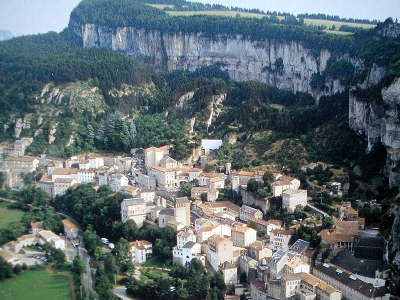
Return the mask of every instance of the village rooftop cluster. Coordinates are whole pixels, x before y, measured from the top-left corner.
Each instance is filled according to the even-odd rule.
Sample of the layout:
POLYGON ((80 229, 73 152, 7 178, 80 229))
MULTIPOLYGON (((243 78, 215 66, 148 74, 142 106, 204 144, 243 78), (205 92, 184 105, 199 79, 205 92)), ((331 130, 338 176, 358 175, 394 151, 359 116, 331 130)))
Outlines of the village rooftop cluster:
MULTIPOLYGON (((121 221, 133 220, 139 228, 151 223, 160 227, 172 227, 176 232, 176 245, 172 250, 173 261, 184 266, 193 260, 198 260, 212 272, 221 271, 229 292, 226 299, 239 299, 243 297, 254 300, 269 299, 389 299, 385 284, 385 273, 377 271, 373 274, 350 272, 340 260, 325 262, 317 255, 308 242, 301 239, 294 240, 295 231, 304 220, 296 220, 292 226, 285 227, 281 220, 264 218, 271 206, 271 198, 280 199, 282 208, 291 213, 300 208, 308 207, 321 218, 327 214, 310 205, 307 190, 302 189, 300 180, 277 172, 273 174, 272 197, 260 197, 248 191, 247 185, 251 179, 263 183, 263 171, 232 170, 230 163, 226 164, 224 172, 205 172, 204 167, 222 144, 222 140, 203 140, 197 163, 190 165, 184 162, 177 161, 170 156, 170 145, 144 149, 142 153, 134 149, 129 157, 114 157, 97 154, 77 155, 64 160, 41 157, 24 156, 24 149, 32 142, 26 138, 2 148, 0 159, 0 169, 6 176, 7 186, 16 188, 20 187, 23 175, 41 168, 46 170, 37 185, 53 198, 64 193, 70 188, 80 184, 92 183, 96 188, 108 184, 113 192, 123 192, 127 197, 121 202, 121 221), (233 190, 242 196, 243 205, 239 206, 228 200, 220 199, 221 190, 233 190), (178 195, 181 183, 195 183, 189 197, 178 195), (239 283, 242 276, 247 283, 239 283)), ((365 242, 378 239, 374 233, 365 229, 365 220, 358 217, 358 211, 345 201, 336 207, 339 214, 332 229, 325 229, 320 232, 322 248, 331 250, 332 257, 345 249, 351 256, 346 258, 361 263, 355 258, 382 251, 381 246, 365 242)), ((31 244, 48 242, 55 248, 66 250, 65 238, 40 228, 42 224, 32 224, 32 233, 1 246, 0 256, 12 264, 19 264, 18 254, 21 248, 31 244)), ((152 255, 152 243, 142 240, 130 241, 133 264, 144 264, 152 255)), ((63 221, 66 239, 78 243, 77 226, 67 220, 63 221)))

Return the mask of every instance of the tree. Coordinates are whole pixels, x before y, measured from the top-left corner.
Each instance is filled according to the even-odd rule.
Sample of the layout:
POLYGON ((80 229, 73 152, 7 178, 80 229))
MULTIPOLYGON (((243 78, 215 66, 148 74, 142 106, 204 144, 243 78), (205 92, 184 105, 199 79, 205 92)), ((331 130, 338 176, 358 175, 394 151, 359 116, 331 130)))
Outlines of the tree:
POLYGON ((282 71, 284 67, 284 63, 282 58, 280 57, 276 59, 275 63, 275 67, 277 71, 282 71))
POLYGON ((109 252, 106 256, 105 254, 104 263, 104 269, 109 278, 109 280, 114 282, 114 285, 116 280, 116 275, 119 274, 120 270, 119 266, 114 255, 110 253, 109 252))
POLYGON ((193 186, 193 184, 188 182, 181 182, 180 185, 180 191, 179 189, 180 196, 184 197, 185 196, 189 198, 191 197, 191 190, 193 186))
POLYGON ((333 224, 334 224, 332 218, 330 217, 323 217, 322 222, 322 229, 327 229, 332 228, 333 224))
POLYGON ((233 158, 233 153, 232 146, 229 144, 225 144, 225 143, 217 150, 216 155, 216 156, 220 164, 224 164, 223 165, 227 163, 232 162, 233 158))
POLYGON ((259 182, 253 178, 249 180, 247 186, 247 191, 254 193, 256 193, 258 189, 260 186, 259 182))
POLYGON ((59 249, 53 248, 51 245, 46 243, 43 247, 44 252, 45 250, 46 258, 47 258, 49 262, 54 262, 56 266, 57 267, 61 267, 65 262, 66 258, 64 252, 59 249))
POLYGON ((95 254, 96 248, 99 248, 101 244, 100 238, 93 229, 92 225, 89 225, 87 229, 85 231, 83 236, 83 240, 86 248, 89 254, 89 255, 93 256, 95 254))
POLYGON ((113 299, 116 297, 112 296, 110 297, 110 291, 112 287, 112 283, 109 281, 108 277, 105 272, 103 267, 99 267, 97 270, 95 280, 95 289, 99 296, 99 299, 105 300, 107 299, 113 299))
POLYGON ((177 289, 177 293, 178 299, 187 299, 189 298, 189 294, 186 288, 181 287, 177 289))
POLYGON ((134 267, 132 261, 132 257, 130 249, 130 246, 127 240, 123 238, 121 238, 117 244, 116 244, 114 249, 112 253, 113 253, 119 265, 120 271, 122 272, 133 271, 134 267))
POLYGON ((0 258, 0 281, 5 280, 3 279, 9 278, 13 276, 14 276, 14 274, 13 270, 12 265, 8 263, 2 258, 0 258))
POLYGON ((84 271, 84 265, 81 259, 77 256, 74 259, 71 267, 71 271, 74 273, 78 274, 82 274, 84 271))

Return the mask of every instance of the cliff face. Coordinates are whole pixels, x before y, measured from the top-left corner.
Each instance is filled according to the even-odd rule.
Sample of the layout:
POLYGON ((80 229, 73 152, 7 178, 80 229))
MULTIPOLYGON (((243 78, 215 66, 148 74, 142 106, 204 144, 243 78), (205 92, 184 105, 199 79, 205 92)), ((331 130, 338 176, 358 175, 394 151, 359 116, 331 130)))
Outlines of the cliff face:
POLYGON ((391 276, 394 283, 399 287, 400 279, 400 206, 397 205, 394 209, 393 213, 394 215, 394 219, 389 238, 388 242, 386 244, 385 262, 391 267, 392 272, 391 276))
MULTIPOLYGON (((321 96, 343 92, 346 88, 337 80, 326 78, 324 90, 314 89, 310 86, 313 74, 325 71, 329 59, 334 55, 327 50, 316 51, 303 46, 300 42, 271 40, 255 41, 243 38, 239 35, 235 37, 218 35, 212 37, 197 33, 185 33, 173 34, 165 33, 155 30, 145 30, 132 27, 122 27, 114 29, 93 24, 81 24, 71 19, 70 27, 81 40, 83 47, 97 47, 111 49, 131 56, 147 58, 156 68, 166 71, 181 69, 194 70, 203 66, 218 63, 227 71, 232 79, 240 81, 255 80, 290 91, 310 93, 318 101, 321 96)), ((399 123, 400 91, 400 79, 396 79, 388 88, 382 90, 383 103, 372 99, 360 99, 354 93, 350 92, 349 103, 349 127, 367 138, 368 144, 367 152, 372 150, 377 144, 381 143, 387 148, 387 162, 385 170, 391 186, 400 185, 400 127, 399 123)), ((364 89, 377 85, 386 73, 385 68, 374 65, 371 69, 365 81, 354 88, 364 89)), ((360 70, 364 69, 362 60, 344 56, 335 58, 349 61, 360 70)), ((387 36, 396 31, 392 29, 380 35, 387 36)))
MULTIPOLYGON (((381 89, 382 102, 373 96, 362 98, 351 92, 349 98, 349 126, 354 130, 360 134, 365 135, 368 141, 368 146, 367 151, 371 151, 376 146, 380 143, 385 146, 387 153, 385 172, 389 180, 390 187, 398 186, 400 182, 400 121, 399 117, 400 113, 400 78, 396 78, 388 87, 381 89)), ((371 70, 366 80, 359 88, 369 88, 379 83, 381 79, 385 74, 385 69, 374 66, 371 70)))
POLYGON ((115 30, 93 24, 80 24, 71 20, 70 27, 81 40, 84 47, 97 47, 111 49, 136 57, 147 57, 156 68, 168 71, 179 69, 195 70, 200 67, 216 63, 221 63, 224 69, 227 70, 232 79, 240 81, 247 80, 254 80, 266 83, 293 92, 308 92, 318 99, 325 94, 332 94, 343 91, 344 87, 340 84, 339 80, 328 80, 326 91, 315 90, 311 88, 310 84, 313 74, 325 70, 327 62, 332 55, 328 50, 322 50, 316 53, 311 49, 306 48, 300 43, 292 41, 278 41, 274 40, 256 41, 244 39, 239 35, 235 37, 221 36, 208 37, 200 33, 184 34, 176 34, 162 33, 156 30, 148 31, 131 27, 120 27, 115 30))

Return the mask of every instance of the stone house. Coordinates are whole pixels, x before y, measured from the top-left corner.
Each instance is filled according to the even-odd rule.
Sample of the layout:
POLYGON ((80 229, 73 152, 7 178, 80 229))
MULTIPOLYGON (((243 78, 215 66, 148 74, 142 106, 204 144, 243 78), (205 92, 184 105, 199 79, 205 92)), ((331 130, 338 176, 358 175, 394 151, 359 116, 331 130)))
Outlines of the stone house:
POLYGON ((152 255, 152 243, 149 242, 144 240, 137 240, 129 243, 132 258, 132 262, 136 264, 142 264, 146 262, 152 255))
POLYGON ((144 149, 145 165, 147 169, 160 166, 161 161, 164 157, 169 155, 169 151, 170 145, 166 145, 161 147, 155 148, 157 147, 151 147, 144 149))
POLYGON ((201 198, 203 194, 207 195, 208 191, 208 187, 204 186, 200 186, 202 187, 192 187, 191 192, 191 198, 197 200, 201 200, 201 198))
POLYGON ((255 279, 250 282, 250 289, 251 299, 254 300, 265 300, 269 298, 268 295, 268 288, 267 283, 258 279, 255 279))
POLYGON ((64 227, 64 232, 66 236, 67 237, 72 240, 77 239, 79 235, 79 230, 77 226, 68 219, 64 219, 63 218, 62 223, 64 227))
POLYGON ((282 250, 278 250, 278 251, 274 253, 270 260, 269 259, 268 265, 270 268, 270 273, 271 279, 279 279, 283 273, 284 272, 284 268, 289 259, 288 253, 287 252, 282 250))
POLYGON ((231 238, 226 236, 217 235, 213 235, 205 242, 206 256, 208 262, 216 273, 219 269, 220 265, 226 262, 233 262, 233 243, 231 238))
POLYGON ((255 241, 248 246, 248 255, 252 258, 258 261, 259 261, 264 258, 267 258, 272 257, 273 253, 273 252, 270 248, 265 245, 264 245, 262 241, 255 241))
POLYGON ((3 160, 2 164, 4 169, 9 169, 16 173, 28 173, 32 172, 36 170, 39 164, 39 160, 37 158, 30 156, 24 156, 14 157, 8 156, 3 159, 3 160))
POLYGON ((299 189, 300 185, 300 181, 298 179, 291 177, 278 174, 280 175, 276 176, 276 181, 271 184, 272 188, 273 196, 275 197, 282 196, 283 192, 289 189, 295 190, 299 189))
POLYGON ((297 189, 298 190, 288 189, 282 192, 282 207, 286 209, 288 210, 286 211, 293 213, 295 210, 297 206, 305 207, 307 204, 307 190, 297 189))
POLYGON ((238 281, 237 271, 237 267, 233 264, 232 263, 227 261, 228 262, 224 262, 220 267, 221 272, 222 272, 225 284, 226 285, 231 286, 235 285, 238 281))
POLYGON ((124 175, 120 173, 113 173, 109 178, 110 186, 112 191, 115 192, 119 192, 121 191, 123 187, 128 186, 129 182, 128 178, 124 175))
POLYGON ((263 213, 259 210, 255 208, 246 205, 242 205, 242 206, 239 211, 239 219, 244 222, 249 222, 249 220, 254 219, 262 219, 263 215, 263 213))
POLYGON ((143 226, 143 223, 146 218, 146 216, 148 212, 146 203, 143 199, 139 198, 132 198, 130 199, 124 199, 121 204, 121 218, 122 222, 126 222, 127 220, 131 220, 135 222, 135 223, 139 228, 143 226))
POLYGON ((236 223, 232 228, 231 232, 231 236, 233 241, 234 246, 241 247, 247 247, 251 244, 255 242, 257 238, 257 231, 246 224, 240 223, 236 223))
POLYGON ((139 196, 140 190, 140 188, 135 186, 129 185, 122 187, 121 192, 128 194, 133 197, 135 197, 139 196))
POLYGON ((53 247, 57 249, 64 250, 65 248, 65 241, 57 235, 51 231, 45 230, 43 230, 38 232, 38 235, 41 240, 48 243, 53 247))
POLYGON ((289 243, 293 233, 292 231, 281 229, 275 229, 270 231, 270 245, 271 249, 278 250, 282 250, 287 251, 289 248, 289 243))
POLYGON ((299 273, 297 274, 286 274, 282 275, 281 284, 281 299, 293 299, 294 296, 298 299, 311 299, 342 300, 342 293, 337 289, 330 285, 326 282, 310 274, 304 273, 299 273))

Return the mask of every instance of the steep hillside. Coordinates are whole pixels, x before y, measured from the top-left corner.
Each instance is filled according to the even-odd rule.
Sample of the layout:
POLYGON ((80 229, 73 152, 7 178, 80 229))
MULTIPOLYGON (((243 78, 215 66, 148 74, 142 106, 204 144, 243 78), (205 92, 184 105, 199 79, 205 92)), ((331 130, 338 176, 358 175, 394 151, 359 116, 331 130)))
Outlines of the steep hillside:
POLYGON ((96 119, 100 121, 116 110, 126 113, 136 110, 143 99, 153 93, 156 88, 153 82, 154 72, 147 66, 132 59, 110 51, 95 49, 85 49, 75 46, 67 35, 67 31, 61 34, 51 33, 43 35, 29 36, 0 42, 0 138, 4 140, 27 136, 35 136, 31 151, 35 154, 45 152, 48 148, 53 149, 52 154, 62 155, 64 147, 69 145, 74 139, 74 133, 81 131, 86 127, 88 119, 96 119))
POLYGON ((304 26, 289 26, 272 23, 267 19, 229 18, 208 16, 172 17, 157 9, 130 1, 120 1, 111 5, 109 1, 88 0, 82 2, 72 13, 69 27, 78 37, 83 47, 95 47, 111 49, 131 56, 148 58, 151 63, 159 69, 168 71, 180 69, 193 70, 205 65, 220 63, 234 80, 256 80, 295 92, 309 92, 318 98, 325 94, 332 94, 343 91, 344 87, 339 80, 327 80, 325 89, 313 88, 311 82, 314 74, 324 72, 330 58, 346 51, 353 42, 350 38, 325 34, 304 26))
POLYGON ((166 71, 179 70, 195 70, 205 65, 218 64, 232 79, 241 81, 254 80, 296 93, 301 92, 311 94, 317 103, 324 96, 330 96, 351 91, 349 95, 349 126, 368 140, 367 152, 381 144, 387 148, 387 160, 385 171, 392 187, 400 184, 399 162, 400 158, 398 104, 397 82, 400 75, 400 41, 398 37, 398 25, 389 20, 383 24, 379 24, 375 30, 357 32, 354 36, 339 36, 327 34, 315 28, 296 23, 292 25, 277 23, 269 18, 232 18, 201 15, 189 16, 171 16, 160 10, 134 1, 125 0, 112 3, 108 0, 85 0, 72 12, 69 27, 81 45, 86 48, 102 48, 111 49, 127 55, 145 59, 158 69, 166 71))

